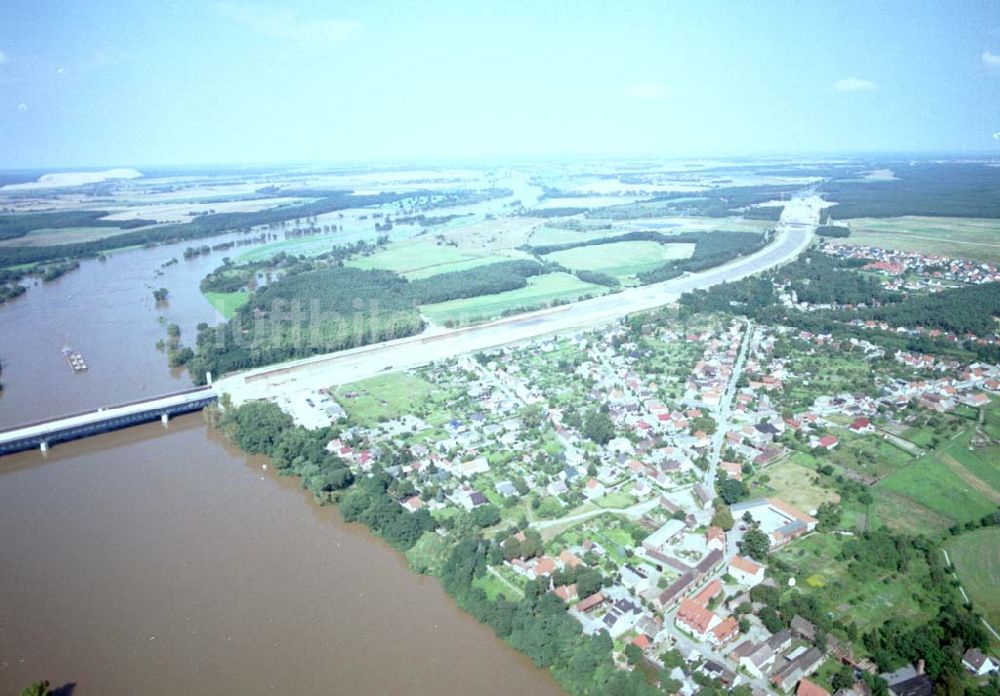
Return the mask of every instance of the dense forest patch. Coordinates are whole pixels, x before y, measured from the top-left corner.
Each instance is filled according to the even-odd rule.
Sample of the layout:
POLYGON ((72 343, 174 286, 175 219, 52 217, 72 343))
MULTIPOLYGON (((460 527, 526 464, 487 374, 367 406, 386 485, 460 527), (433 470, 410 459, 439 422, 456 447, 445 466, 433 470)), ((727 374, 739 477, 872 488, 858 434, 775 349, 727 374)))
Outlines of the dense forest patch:
POLYGON ((816 228, 816 234, 821 237, 840 238, 847 238, 850 234, 850 229, 844 226, 830 225, 822 225, 816 228))
POLYGON ((198 383, 204 382, 206 370, 218 375, 237 369, 256 367, 310 355, 341 350, 418 333, 424 327, 409 292, 407 281, 392 272, 333 266, 292 274, 254 293, 229 322, 219 328, 203 325, 199 327, 196 355, 187 366, 198 383))
POLYGON ((953 356, 960 359, 978 359, 993 362, 1000 360, 1000 349, 994 344, 969 341, 958 343, 942 338, 931 338, 926 334, 912 335, 855 326, 847 323, 855 319, 884 320, 892 326, 947 330, 961 336, 967 332, 988 336, 996 331, 995 317, 1000 317, 1000 283, 960 287, 933 294, 915 294, 905 297, 872 284, 857 268, 858 261, 832 259, 816 252, 806 252, 795 262, 770 273, 683 294, 679 301, 684 315, 702 312, 737 312, 762 321, 796 327, 816 333, 838 332, 843 336, 869 340, 891 351, 902 350, 953 356), (806 297, 813 303, 876 304, 859 310, 832 310, 805 312, 779 304, 775 284, 789 284, 805 292, 798 299, 806 297))
POLYGON ((890 180, 868 181, 863 180, 833 181, 821 185, 820 191, 826 199, 838 204, 826 210, 824 220, 830 215, 840 219, 867 217, 894 217, 906 215, 994 218, 1000 217, 1000 168, 970 163, 924 163, 901 165, 892 169, 897 178, 890 180))
POLYGON ((110 213, 102 210, 89 210, 87 211, 66 211, 0 215, 0 240, 18 239, 27 235, 33 231, 42 229, 95 228, 128 229, 156 224, 155 221, 139 219, 124 221, 111 221, 102 219, 110 213))
POLYGON ((498 293, 526 287, 528 278, 545 272, 542 264, 532 260, 511 260, 465 270, 449 272, 410 282, 409 291, 414 300, 421 304, 437 303, 455 299, 474 297, 498 293))

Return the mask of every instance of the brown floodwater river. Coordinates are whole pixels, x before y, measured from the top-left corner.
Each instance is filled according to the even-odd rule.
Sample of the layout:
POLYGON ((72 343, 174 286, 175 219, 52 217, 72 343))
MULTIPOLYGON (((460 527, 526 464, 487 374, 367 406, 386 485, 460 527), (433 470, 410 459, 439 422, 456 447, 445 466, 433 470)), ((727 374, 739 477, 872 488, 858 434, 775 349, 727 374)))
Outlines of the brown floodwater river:
MULTIPOLYGON (((130 694, 252 694, 283 693, 388 694, 559 694, 550 677, 454 606, 435 579, 412 574, 402 556, 356 525, 344 525, 334 507, 319 508, 295 480, 275 477, 260 458, 244 456, 194 414, 171 421, 166 431, 159 422, 55 447, 45 456, 36 451, 0 458, 0 694, 14 693, 33 680, 49 679, 55 687, 75 682, 74 696, 130 694)), ((179 322, 188 336, 198 321, 212 321, 214 312, 197 291, 197 282, 224 254, 169 266, 159 279, 152 276, 163 261, 181 254, 178 246, 118 253, 102 264, 95 261, 0 308, 0 352, 6 389, 0 400, 0 426, 187 386, 187 376, 170 373, 152 344, 164 333, 158 317, 179 322), (86 374, 72 374, 60 354, 65 342, 81 350, 91 367, 86 374), (150 287, 170 288, 170 306, 154 307, 150 287)))

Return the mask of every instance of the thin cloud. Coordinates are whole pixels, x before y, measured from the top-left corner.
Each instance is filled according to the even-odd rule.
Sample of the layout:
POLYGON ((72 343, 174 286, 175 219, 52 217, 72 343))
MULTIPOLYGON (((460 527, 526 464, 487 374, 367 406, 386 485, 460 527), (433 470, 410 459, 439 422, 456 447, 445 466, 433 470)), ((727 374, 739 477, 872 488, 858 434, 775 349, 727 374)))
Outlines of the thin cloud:
POLYGON ((6 64, 8 62, 8 58, 6 54, 1 50, 0 51, 0 65, 6 64))
POLYGON ((669 90, 664 84, 649 82, 644 83, 638 83, 630 85, 625 89, 625 95, 629 97, 635 98, 656 99, 665 97, 669 94, 669 90))
POLYGON ((267 37, 305 43, 337 43, 353 38, 361 31, 362 26, 358 21, 341 19, 314 19, 303 17, 295 10, 290 8, 241 5, 225 2, 217 4, 218 10, 222 16, 244 26, 254 32, 267 37))
POLYGON ((995 69, 1000 69, 1000 54, 994 53, 988 50, 984 50, 981 55, 981 60, 985 66, 995 69))
POLYGON ((836 91, 851 92, 867 92, 876 91, 878 88, 878 84, 872 81, 858 78, 851 77, 849 78, 843 78, 836 81, 832 84, 830 88, 836 91))

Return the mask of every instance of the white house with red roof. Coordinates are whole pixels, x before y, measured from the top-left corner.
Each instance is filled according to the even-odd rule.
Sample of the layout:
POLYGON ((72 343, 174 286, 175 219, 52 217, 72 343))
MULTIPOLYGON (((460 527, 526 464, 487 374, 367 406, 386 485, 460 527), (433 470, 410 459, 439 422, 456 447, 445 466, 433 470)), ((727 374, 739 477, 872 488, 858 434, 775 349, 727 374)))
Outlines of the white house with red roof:
POLYGON ((675 623, 699 639, 704 639, 709 632, 722 622, 719 616, 689 597, 685 597, 681 599, 675 619, 675 623))
POLYGON ((706 532, 706 545, 709 550, 717 549, 721 551, 725 551, 726 543, 726 538, 724 530, 722 528, 715 526, 710 526, 706 532))
POLYGON ((820 438, 816 438, 814 437, 810 439, 810 446, 814 449, 823 449, 830 451, 838 446, 839 442, 838 438, 832 435, 826 435, 820 438))
POLYGON ((869 419, 864 417, 857 417, 849 426, 850 430, 857 433, 868 433, 876 431, 869 419))
POLYGON ((742 585, 751 587, 761 583, 764 579, 764 567, 749 559, 737 555, 732 558, 729 565, 728 573, 742 585))

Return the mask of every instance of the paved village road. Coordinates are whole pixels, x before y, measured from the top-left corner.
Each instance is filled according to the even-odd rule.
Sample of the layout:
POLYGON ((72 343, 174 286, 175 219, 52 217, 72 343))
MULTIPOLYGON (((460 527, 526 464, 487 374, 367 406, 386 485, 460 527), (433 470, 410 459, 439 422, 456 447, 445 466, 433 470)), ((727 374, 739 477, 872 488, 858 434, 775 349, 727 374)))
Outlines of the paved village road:
POLYGON ((706 473, 705 484, 710 493, 714 498, 714 486, 722 451, 722 447, 729 428, 732 404, 737 388, 737 384, 745 368, 747 358, 755 338, 755 325, 751 320, 747 326, 743 337, 737 359, 734 364, 726 390, 720 402, 720 406, 716 414, 716 430, 711 439, 708 456, 709 462, 709 467, 706 473))

